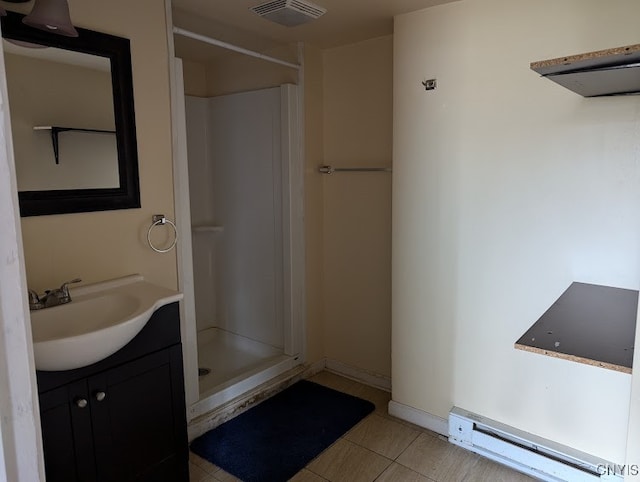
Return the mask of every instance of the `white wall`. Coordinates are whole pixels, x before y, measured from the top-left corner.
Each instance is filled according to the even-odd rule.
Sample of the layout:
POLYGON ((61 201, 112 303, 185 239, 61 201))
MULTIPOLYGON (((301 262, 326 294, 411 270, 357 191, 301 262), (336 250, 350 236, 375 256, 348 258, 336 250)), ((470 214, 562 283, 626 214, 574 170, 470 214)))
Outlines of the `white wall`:
POLYGON ((25 482, 44 480, 44 469, 34 362, 26 292, 26 277, 23 256, 17 193, 17 185, 8 107, 4 58, 0 44, 0 415, 0 481, 25 482))
POLYGON ((393 323, 392 362, 393 400, 445 418, 452 404, 615 462, 624 462, 631 376, 620 373, 516 350, 512 345, 574 280, 638 289, 640 232, 640 97, 585 99, 542 78, 528 68, 531 61, 638 43, 640 3, 635 0, 539 0, 466 0, 396 17, 394 46, 393 323), (439 81, 436 91, 426 92, 420 82, 433 77, 439 81))
MULTIPOLYGON (((640 465, 640 431, 638 427, 640 423, 640 376, 637 370, 632 378, 632 382, 628 429, 627 435, 626 458, 625 463, 632 465, 631 469, 637 469, 640 465)), ((636 481, 640 480, 640 471, 630 470, 629 471, 625 480, 632 480, 636 481)), ((634 360, 633 364, 640 367, 640 350, 634 351, 634 360)), ((639 346, 640 338, 640 330, 636 330, 636 335, 635 346, 639 346)), ((640 306, 639 313, 637 319, 640 319, 640 306)))

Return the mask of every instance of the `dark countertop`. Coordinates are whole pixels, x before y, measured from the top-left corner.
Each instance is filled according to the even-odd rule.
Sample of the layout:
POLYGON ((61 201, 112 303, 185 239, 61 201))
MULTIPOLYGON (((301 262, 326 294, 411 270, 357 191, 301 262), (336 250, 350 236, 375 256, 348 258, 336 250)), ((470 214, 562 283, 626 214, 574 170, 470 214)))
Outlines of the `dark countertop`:
POLYGON ((638 291, 583 283, 573 282, 570 286, 515 344, 516 348, 628 373, 632 371, 638 298, 638 291))

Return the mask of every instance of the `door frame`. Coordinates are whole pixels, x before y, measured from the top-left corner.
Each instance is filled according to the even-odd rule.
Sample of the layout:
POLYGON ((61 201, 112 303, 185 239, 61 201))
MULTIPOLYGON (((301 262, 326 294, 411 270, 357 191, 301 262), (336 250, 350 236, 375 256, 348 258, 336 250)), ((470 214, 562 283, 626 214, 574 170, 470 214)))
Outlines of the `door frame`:
POLYGON ((0 351, 0 412, 2 416, 0 423, 0 481, 45 481, 44 463, 34 356, 28 300, 17 186, 3 48, 0 44, 0 261, 0 351))

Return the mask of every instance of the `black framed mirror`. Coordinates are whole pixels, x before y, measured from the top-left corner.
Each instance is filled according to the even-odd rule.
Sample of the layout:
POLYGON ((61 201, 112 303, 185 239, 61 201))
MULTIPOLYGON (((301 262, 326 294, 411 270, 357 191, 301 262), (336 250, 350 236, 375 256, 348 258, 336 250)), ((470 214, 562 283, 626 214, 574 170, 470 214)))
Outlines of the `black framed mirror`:
MULTIPOLYGON (((110 81, 111 89, 105 105, 112 104, 112 128, 92 124, 91 108, 81 97, 70 101, 50 87, 61 80, 52 75, 31 71, 27 78, 10 81, 12 63, 7 61, 10 54, 5 53, 11 115, 18 182, 18 193, 21 217, 135 208, 140 208, 138 161, 130 47, 128 39, 80 28, 78 37, 67 37, 32 28, 23 24, 21 14, 10 12, 1 19, 2 36, 12 43, 4 45, 12 49, 16 44, 27 52, 25 57, 34 57, 29 52, 43 51, 64 56, 77 54, 90 62, 103 60, 106 92, 110 81), (48 84, 38 87, 39 92, 44 89, 47 101, 56 100, 74 115, 58 122, 54 111, 46 113, 44 123, 41 119, 44 113, 32 114, 27 122, 21 114, 19 124, 14 118, 14 103, 16 116, 20 102, 34 97, 24 90, 24 86, 37 79, 48 84), (111 137, 113 164, 112 174, 92 174, 98 181, 84 182, 82 171, 89 162, 100 163, 98 137, 111 137), (21 128, 23 134, 20 144, 48 145, 47 152, 27 149, 28 153, 19 152, 17 133, 21 128), (65 175, 57 176, 56 166, 64 165, 68 172, 73 172, 73 176, 65 175), (42 174, 37 182, 31 180, 31 176, 21 176, 21 171, 42 174), (20 156, 32 163, 28 168, 18 164, 20 156), (72 150, 76 159, 75 168, 70 159, 72 150), (71 186, 67 181, 72 177, 79 178, 71 186), (75 125, 70 125, 69 118, 76 119, 75 125), (64 182, 57 183, 56 177, 64 178, 64 182), (106 177, 112 180, 103 182, 106 177), (12 83, 18 87, 11 88, 12 83)), ((70 86, 68 90, 82 92, 91 97, 84 77, 76 86, 70 86)), ((65 65, 57 67, 64 69, 65 75, 78 66, 69 67, 65 65)), ((31 102, 42 110, 42 102, 31 102)), ((49 58, 40 61, 50 62, 49 58)))

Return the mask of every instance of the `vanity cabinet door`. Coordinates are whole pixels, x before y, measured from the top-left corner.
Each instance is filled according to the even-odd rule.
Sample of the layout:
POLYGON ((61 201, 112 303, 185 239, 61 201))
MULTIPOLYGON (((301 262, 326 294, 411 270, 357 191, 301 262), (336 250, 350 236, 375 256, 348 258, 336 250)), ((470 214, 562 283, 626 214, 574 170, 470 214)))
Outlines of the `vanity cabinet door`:
POLYGON ((94 437, 95 456, 98 480, 111 482, 132 481, 175 482, 188 481, 188 454, 181 355, 181 349, 179 345, 157 352, 108 371, 89 377, 88 382, 94 437))
POLYGON ((40 394, 39 399, 45 464, 46 482, 92 482, 97 480, 96 475, 92 436, 92 422, 86 381, 82 380, 40 394))

